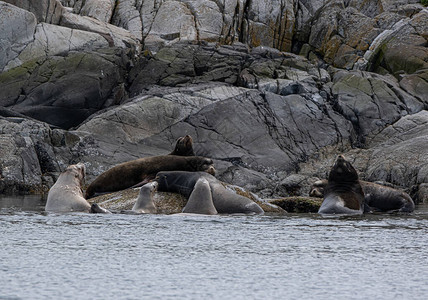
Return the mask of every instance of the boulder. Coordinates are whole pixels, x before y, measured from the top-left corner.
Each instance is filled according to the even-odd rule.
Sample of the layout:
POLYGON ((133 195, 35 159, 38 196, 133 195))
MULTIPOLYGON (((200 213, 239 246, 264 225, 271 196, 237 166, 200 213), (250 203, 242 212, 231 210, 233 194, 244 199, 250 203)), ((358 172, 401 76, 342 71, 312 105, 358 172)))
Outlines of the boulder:
POLYGON ((0 2, 0 71, 3 71, 8 63, 13 60, 24 50, 27 45, 33 41, 34 35, 36 29, 37 21, 36 17, 32 13, 1 1, 0 2))
POLYGON ((115 5, 116 0, 85 0, 80 12, 81 15, 91 17, 98 20, 102 22, 109 23, 113 14, 113 10, 115 5))
POLYGON ((126 48, 132 48, 138 52, 140 48, 140 42, 138 36, 134 36, 127 30, 99 20, 86 16, 82 16, 72 13, 65 11, 61 19, 60 25, 72 29, 76 29, 90 33, 95 33, 103 37, 108 46, 112 46, 126 48))
POLYGON ((56 0, 39 0, 35 1, 25 0, 2 0, 5 2, 9 3, 13 5, 21 8, 34 14, 36 18, 38 23, 43 22, 53 24, 58 24, 63 12, 63 7, 60 1, 56 0))
POLYGON ((68 129, 79 124, 88 117, 102 108, 122 101, 125 96, 120 87, 127 62, 127 57, 121 49, 110 48, 97 52, 69 52, 62 56, 51 56, 47 59, 32 60, 21 66, 0 74, 0 87, 4 91, 0 96, 0 105, 53 125, 68 129))
POLYGON ((333 84, 331 89, 335 103, 335 109, 351 121, 355 129, 359 136, 359 142, 363 144, 366 137, 377 133, 387 126, 396 122, 403 116, 416 113, 424 109, 425 105, 425 101, 420 101, 421 97, 426 97, 421 95, 417 98, 400 89, 397 81, 393 78, 366 72, 356 71, 338 71, 333 78, 333 84))
POLYGON ((11 69, 22 65, 23 63, 40 59, 42 60, 57 55, 62 55, 70 51, 83 50, 95 50, 101 48, 108 47, 108 42, 101 36, 94 33, 71 29, 46 23, 41 23, 37 25, 34 35, 34 40, 26 45, 26 46, 14 60, 9 61, 5 68, 5 70, 11 69))
MULTIPOLYGON (((389 182, 393 184, 408 187, 415 186, 417 191, 420 185, 425 185, 428 181, 428 151, 426 144, 428 137, 428 112, 425 110, 415 114, 404 117, 394 124, 386 128, 379 134, 370 140, 369 144, 372 151, 370 155, 370 162, 365 173, 368 181, 372 181, 379 180, 389 182)), ((420 195, 410 195, 418 202, 426 202, 428 199, 422 191, 420 195), (423 195, 424 198, 419 198, 423 195)))

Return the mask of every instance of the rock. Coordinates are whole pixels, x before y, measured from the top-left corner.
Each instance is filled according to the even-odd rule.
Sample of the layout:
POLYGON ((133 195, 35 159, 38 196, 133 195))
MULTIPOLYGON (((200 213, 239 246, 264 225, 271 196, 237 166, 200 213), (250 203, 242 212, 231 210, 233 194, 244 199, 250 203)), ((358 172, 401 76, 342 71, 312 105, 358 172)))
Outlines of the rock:
POLYGON ((113 12, 114 6, 116 1, 114 0, 85 0, 80 12, 81 15, 91 17, 100 21, 108 23, 110 22, 113 12))
POLYGON ((64 56, 52 56, 47 59, 29 61, 21 66, 0 74, 0 87, 4 92, 0 97, 0 104, 21 113, 63 128, 69 128, 79 124, 92 114, 107 105, 118 103, 123 100, 117 89, 123 79, 123 72, 126 67, 127 61, 121 49, 109 48, 110 49, 97 52, 70 52, 64 56))
POLYGON ((0 2, 0 71, 4 70, 9 61, 14 60, 27 45, 32 42, 37 23, 35 15, 27 11, 1 1, 0 2))
POLYGON ((150 28, 150 23, 145 21, 144 14, 144 10, 146 6, 152 11, 156 10, 157 6, 161 4, 154 1, 143 1, 138 4, 136 0, 122 0, 120 1, 116 1, 116 6, 111 20, 112 24, 122 28, 126 29, 134 36, 141 41, 143 40, 143 28, 150 28), (141 15, 139 10, 136 6, 141 6, 141 15))
POLYGON ((53 150, 50 144, 50 130, 48 125, 18 117, 0 117, 0 151, 2 154, 0 158, 0 193, 4 194, 27 193, 38 193, 47 192, 49 186, 42 179, 46 172, 51 171, 59 171, 55 162, 51 162, 44 154, 53 154, 53 150), (49 165, 50 170, 45 169, 49 165), (43 162, 42 167, 39 162, 43 162))
POLYGON ((336 103, 336 109, 348 119, 353 125, 359 135, 360 142, 364 143, 365 137, 375 134, 388 125, 392 124, 398 120, 403 116, 416 113, 424 109, 425 103, 417 100, 424 96, 420 95, 416 98, 400 89, 396 79, 385 77, 371 73, 356 71, 347 72, 343 71, 339 71, 334 75, 333 80, 332 93, 336 103))
POLYGON ((115 164, 136 158, 169 153, 179 136, 193 135, 196 154, 214 158, 219 180, 240 186, 265 198, 280 198, 287 195, 306 196, 314 179, 325 177, 337 153, 345 154, 359 171, 361 178, 372 181, 389 181, 404 188, 415 198, 425 202, 426 169, 424 148, 428 87, 426 42, 427 10, 416 0, 389 1, 340 0, 328 1, 284 0, 266 1, 228 0, 224 2, 187 0, 155 1, 62 0, 61 20, 55 22, 57 13, 48 9, 53 1, 38 1, 18 1, 27 11, 0 0, 0 22, 0 113, 5 156, 1 160, 1 189, 8 192, 40 191, 53 184, 60 170, 71 163, 86 162, 88 181, 115 164), (309 59, 279 50, 299 52, 309 59), (40 16, 39 7, 46 8, 40 16))
POLYGON ((369 70, 379 72, 382 68, 395 74, 401 71, 412 73, 421 68, 426 68, 427 49, 423 46, 426 41, 427 12, 420 4, 402 5, 408 3, 418 3, 418 1, 402 1, 400 5, 391 1, 363 1, 359 0, 349 1, 335 0, 318 7, 318 10, 304 2, 297 25, 299 29, 297 37, 301 44, 308 42, 312 49, 323 57, 325 61, 339 68, 369 70), (313 22, 311 28, 307 25, 309 20, 313 22), (396 40, 396 36, 404 37, 396 40))
POLYGON ((13 61, 11 61, 6 65, 5 70, 22 65, 23 63, 61 54, 75 50, 96 50, 104 47, 108 47, 108 43, 104 38, 97 34, 78 30, 74 30, 67 28, 45 23, 41 23, 36 26, 36 31, 34 35, 34 40, 25 47, 13 61))
POLYGON ((323 199, 310 197, 288 197, 279 199, 269 200, 269 202, 280 207, 285 210, 289 213, 317 213, 322 203, 323 199))
MULTIPOLYGON (((371 163, 367 167, 366 174, 366 178, 370 181, 380 180, 390 182, 394 184, 409 187, 424 184, 428 182, 428 150, 425 145, 428 137, 428 112, 424 110, 416 114, 404 117, 394 124, 384 129, 381 134, 374 137, 369 144, 373 150, 370 156, 371 163)), ((416 202, 423 202, 428 200, 428 199, 415 199, 416 202)))
POLYGON ((58 24, 63 12, 63 7, 60 1, 56 0, 39 0, 35 1, 23 0, 2 0, 5 2, 9 3, 13 5, 21 8, 34 14, 36 18, 38 23, 43 22, 53 24, 58 24))
POLYGON ((421 69, 428 69, 428 64, 427 60, 428 54, 428 50, 426 46, 426 37, 428 30, 428 10, 423 10, 413 16, 411 20, 404 22, 400 27, 396 29, 393 35, 380 44, 376 59, 372 63, 372 70, 379 72, 379 68, 383 68, 396 76, 401 72, 411 74, 421 69), (393 38, 400 35, 400 39, 393 38))
POLYGON ((132 48, 137 54, 140 50, 140 44, 139 37, 132 35, 129 31, 124 29, 89 17, 81 16, 71 13, 65 12, 61 19, 60 25, 66 27, 73 29, 78 29, 83 31, 96 33, 104 38, 104 42, 107 42, 107 47, 112 46, 124 48, 132 48))
MULTIPOLYGON (((129 189, 96 197, 90 199, 90 203, 97 203, 104 208, 116 212, 131 210, 135 203, 138 197, 140 189, 136 188, 137 189, 129 189)), ((153 201, 158 213, 161 214, 172 214, 181 213, 187 202, 186 198, 180 194, 164 192, 156 192, 153 197, 153 201)), ((248 198, 254 201, 261 206, 266 213, 273 214, 285 214, 286 212, 281 208, 271 203, 259 199, 252 194, 245 190, 236 186, 232 186, 225 184, 226 188, 240 195, 248 198)))
POLYGON ((426 108, 428 104, 428 69, 424 69, 418 71, 413 74, 403 76, 399 83, 401 88, 413 96, 420 101, 425 104, 426 108))

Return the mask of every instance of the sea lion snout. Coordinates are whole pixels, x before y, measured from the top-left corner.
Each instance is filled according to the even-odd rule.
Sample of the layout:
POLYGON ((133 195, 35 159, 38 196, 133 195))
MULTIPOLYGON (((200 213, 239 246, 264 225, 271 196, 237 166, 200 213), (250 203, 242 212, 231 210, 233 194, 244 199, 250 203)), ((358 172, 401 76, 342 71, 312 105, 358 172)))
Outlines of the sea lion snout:
POLYGON ((210 165, 206 171, 208 174, 215 176, 216 171, 213 165, 211 165, 211 167, 210 165))
POLYGON ((150 193, 153 193, 157 191, 159 185, 157 181, 153 181, 147 184, 143 185, 140 192, 145 192, 146 190, 150 193))

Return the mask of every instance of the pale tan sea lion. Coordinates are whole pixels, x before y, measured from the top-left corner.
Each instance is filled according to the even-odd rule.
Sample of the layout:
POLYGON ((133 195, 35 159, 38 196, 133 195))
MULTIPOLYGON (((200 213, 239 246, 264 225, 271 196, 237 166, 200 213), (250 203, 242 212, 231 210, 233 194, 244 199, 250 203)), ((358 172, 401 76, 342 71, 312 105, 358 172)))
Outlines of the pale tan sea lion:
POLYGON ((197 181, 195 185, 191 194, 190 195, 187 203, 183 209, 183 213, 201 214, 210 215, 214 215, 218 213, 215 207, 213 202, 211 190, 208 180, 203 177, 197 181))
POLYGON ((85 166, 81 163, 68 166, 66 170, 61 173, 58 179, 48 192, 47 202, 45 208, 46 211, 51 212, 90 212, 91 206, 83 196, 82 189, 82 185, 84 184, 85 174, 85 166))
POLYGON ((141 187, 137 200, 132 209, 133 212, 140 214, 153 214, 157 213, 157 210, 154 204, 153 198, 154 194, 157 190, 158 184, 155 180, 151 182, 146 184, 141 187))

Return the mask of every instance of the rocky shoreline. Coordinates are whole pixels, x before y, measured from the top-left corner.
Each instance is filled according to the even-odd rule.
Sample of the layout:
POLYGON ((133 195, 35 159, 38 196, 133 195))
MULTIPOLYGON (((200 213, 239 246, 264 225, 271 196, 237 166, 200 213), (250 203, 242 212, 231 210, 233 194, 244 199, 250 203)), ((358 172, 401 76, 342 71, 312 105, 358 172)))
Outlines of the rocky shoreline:
POLYGON ((66 165, 79 162, 86 163, 87 183, 115 164, 142 157, 169 153, 178 137, 188 134, 193 137, 196 155, 214 158, 219 180, 248 189, 262 198, 279 198, 291 196, 307 196, 313 182, 325 178, 337 154, 343 153, 358 171, 362 180, 382 182, 404 189, 417 202, 428 202, 428 10, 417 1, 305 1, 301 0, 263 1, 171 1, 157 2, 101 0, 71 1, 45 0, 39 1, 9 0, 0 3, 0 194, 47 192, 66 165))

